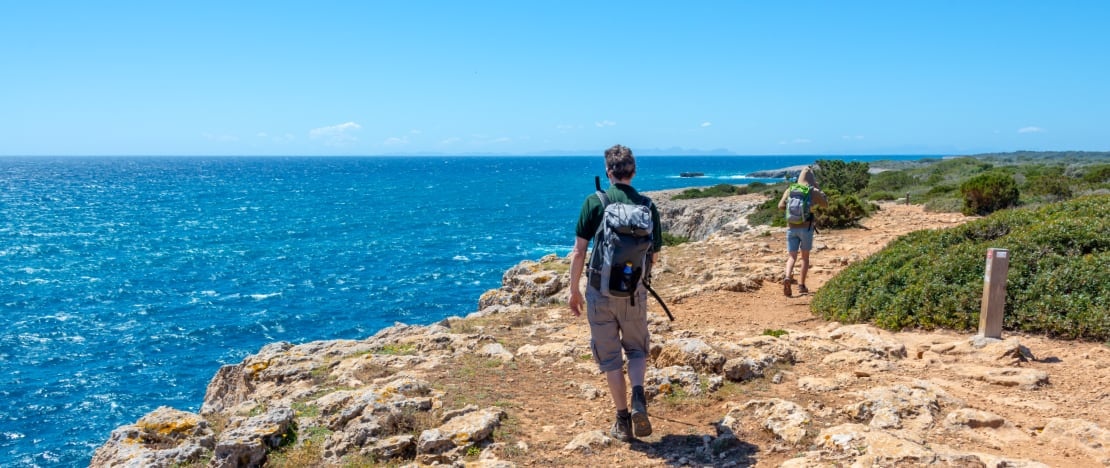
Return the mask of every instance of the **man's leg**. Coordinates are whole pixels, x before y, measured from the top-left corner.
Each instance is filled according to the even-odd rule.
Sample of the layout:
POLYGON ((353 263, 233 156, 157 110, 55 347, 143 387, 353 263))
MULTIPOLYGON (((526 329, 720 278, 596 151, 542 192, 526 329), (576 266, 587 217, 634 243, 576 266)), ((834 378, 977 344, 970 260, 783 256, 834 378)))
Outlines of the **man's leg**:
MULTIPOLYGON (((792 297, 791 283, 794 266, 798 255, 798 251, 790 251, 786 266, 783 281, 783 287, 784 295, 788 297, 792 297)), ((802 274, 804 275, 804 269, 802 274)), ((804 281, 804 276, 803 277, 803 283, 804 281)))
POLYGON ((621 369, 614 370, 605 372, 607 382, 611 396, 617 411, 616 417, 613 426, 610 431, 610 436, 620 441, 627 442, 632 440, 632 420, 631 415, 628 409, 626 393, 626 387, 623 373, 621 369))
POLYGON ((808 293, 808 289, 806 285, 806 278, 810 263, 809 261, 810 253, 812 248, 814 231, 810 229, 801 232, 799 236, 799 249, 801 252, 801 267, 799 289, 799 293, 804 294, 808 293))
POLYGON ((788 229, 786 237, 788 246, 788 259, 786 263, 783 280, 783 287, 784 295, 788 297, 792 296, 791 286, 790 286, 793 274, 793 271, 802 240, 798 234, 799 229, 788 229))
POLYGON ((610 435, 615 439, 628 442, 632 438, 631 419, 627 403, 627 392, 624 378, 619 326, 612 310, 614 303, 592 288, 587 288, 586 296, 587 314, 590 323, 591 339, 591 349, 600 370, 604 373, 617 414, 610 435))
POLYGON ((624 375, 622 369, 617 370, 609 371, 605 373, 606 378, 609 390, 617 412, 628 410, 627 397, 627 389, 624 375))
MULTIPOLYGON (((787 260, 784 274, 784 278, 788 279, 792 278, 793 271, 798 255, 798 251, 793 251, 788 253, 788 260, 787 260)), ((803 263, 808 256, 808 255, 803 257, 803 263)))
POLYGON ((643 385, 646 372, 646 358, 641 357, 637 358, 633 358, 629 360, 629 379, 632 386, 632 409, 631 414, 634 434, 638 437, 644 437, 652 434, 652 429, 647 409, 646 394, 645 396, 643 385))
POLYGON ((809 251, 801 251, 801 274, 800 276, 801 286, 806 287, 806 272, 809 272, 809 251))
POLYGON ((646 358, 633 358, 628 360, 628 374, 629 380, 632 386, 642 386, 646 375, 646 358))

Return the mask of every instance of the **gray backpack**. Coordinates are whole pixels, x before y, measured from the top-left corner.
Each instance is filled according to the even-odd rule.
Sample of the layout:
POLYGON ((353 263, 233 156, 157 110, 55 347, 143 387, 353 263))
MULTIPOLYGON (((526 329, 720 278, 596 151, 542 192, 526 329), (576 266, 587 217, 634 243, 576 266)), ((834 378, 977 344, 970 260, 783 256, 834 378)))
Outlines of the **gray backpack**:
POLYGON ((786 207, 785 216, 787 223, 796 225, 810 221, 810 202, 811 198, 810 191, 810 187, 803 184, 794 183, 790 185, 788 189, 789 193, 786 207))
POLYGON ((603 208, 603 218, 594 237, 594 244, 589 263, 589 276, 590 284, 605 296, 616 297, 630 297, 633 304, 635 303, 635 294, 643 278, 649 274, 647 258, 653 247, 653 225, 651 211, 651 200, 644 196, 644 204, 633 204, 610 201, 604 191, 601 190, 599 178, 594 180, 603 208))

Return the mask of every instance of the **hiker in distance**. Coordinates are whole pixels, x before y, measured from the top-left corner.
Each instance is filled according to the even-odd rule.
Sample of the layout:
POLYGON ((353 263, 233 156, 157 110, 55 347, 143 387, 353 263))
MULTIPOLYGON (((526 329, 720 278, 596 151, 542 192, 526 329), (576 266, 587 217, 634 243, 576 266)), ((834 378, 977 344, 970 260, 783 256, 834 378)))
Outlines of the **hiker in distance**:
POLYGON ((792 297, 791 285, 793 281, 793 270, 800 250, 801 253, 800 280, 798 290, 799 294, 809 294, 805 282, 810 263, 809 259, 815 230, 815 221, 811 209, 813 203, 823 207, 828 206, 827 196, 817 187, 815 174, 808 165, 800 172, 796 183, 790 185, 784 193, 778 205, 779 209, 785 210, 787 225, 787 247, 788 253, 783 280, 783 288, 785 296, 792 297))
POLYGON ((626 442, 652 433, 643 386, 650 343, 647 321, 647 291, 641 281, 648 281, 655 254, 662 248, 661 226, 658 211, 650 199, 638 193, 630 184, 636 173, 636 161, 630 149, 619 144, 605 150, 606 173, 611 185, 602 193, 599 182, 595 180, 597 192, 586 197, 577 222, 575 243, 571 256, 569 308, 575 317, 580 316, 584 300, 591 333, 591 349, 596 363, 604 374, 616 411, 616 419, 609 433, 614 438, 626 442), (585 299, 579 287, 579 282, 586 264, 587 247, 592 238, 594 242, 588 265, 585 299), (631 387, 631 412, 628 402, 622 351, 628 362, 627 374, 631 387))

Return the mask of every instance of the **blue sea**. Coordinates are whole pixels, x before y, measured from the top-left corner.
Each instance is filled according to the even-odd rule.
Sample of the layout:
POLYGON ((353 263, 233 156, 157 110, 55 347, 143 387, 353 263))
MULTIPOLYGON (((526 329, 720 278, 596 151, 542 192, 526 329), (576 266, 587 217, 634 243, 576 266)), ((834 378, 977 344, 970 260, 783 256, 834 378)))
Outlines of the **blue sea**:
MULTIPOLYGON (((110 431, 164 405, 187 411, 199 411, 207 383, 221 365, 236 363, 269 342, 364 338, 395 322, 425 324, 475 311, 480 293, 499 286, 503 271, 522 260, 570 252, 574 224, 582 201, 593 189, 593 176, 604 175, 602 156, 581 157, 0 157, 0 307, 0 466, 87 466, 94 449, 107 440, 110 431)), ((634 185, 644 191, 754 181, 744 174, 831 159, 866 161, 919 159, 925 156, 712 156, 640 156, 634 185), (686 171, 703 172, 706 177, 680 178, 686 171)))

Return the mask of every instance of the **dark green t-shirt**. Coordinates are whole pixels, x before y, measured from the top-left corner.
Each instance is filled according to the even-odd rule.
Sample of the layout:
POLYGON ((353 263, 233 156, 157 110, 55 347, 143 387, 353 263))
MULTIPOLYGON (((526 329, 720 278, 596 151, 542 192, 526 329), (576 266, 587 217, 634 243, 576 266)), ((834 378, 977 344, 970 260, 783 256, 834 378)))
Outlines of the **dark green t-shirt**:
MULTIPOLYGON (((597 194, 593 193, 586 198, 582 206, 576 229, 576 236, 587 239, 592 241, 602 220, 604 209, 597 194)), ((650 199, 640 194, 632 186, 621 184, 613 184, 605 192, 611 203, 615 202, 643 204, 650 199)), ((650 208, 653 224, 653 252, 660 252, 662 245, 662 231, 660 217, 656 207, 652 202, 650 208)))

